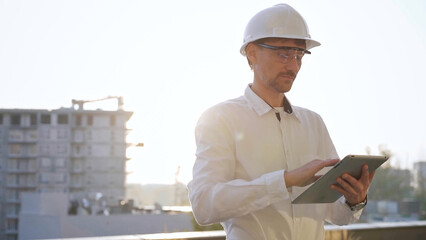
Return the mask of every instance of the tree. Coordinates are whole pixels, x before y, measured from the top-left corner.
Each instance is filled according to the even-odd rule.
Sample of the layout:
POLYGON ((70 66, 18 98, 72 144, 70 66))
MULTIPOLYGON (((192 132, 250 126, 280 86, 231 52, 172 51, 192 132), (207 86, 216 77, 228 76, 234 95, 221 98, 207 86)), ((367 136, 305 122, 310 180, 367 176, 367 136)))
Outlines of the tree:
POLYGON ((413 198, 413 189, 410 185, 411 179, 411 174, 409 170, 398 169, 388 166, 377 169, 373 180, 370 186, 368 195, 370 200, 390 200, 397 201, 402 200, 403 197, 409 198, 413 198))
MULTIPOLYGON (((400 201, 403 197, 408 198, 413 198, 413 188, 410 183, 411 183, 411 173, 409 170, 394 168, 390 165, 390 160, 393 156, 392 152, 388 149, 386 145, 379 145, 379 151, 381 155, 384 155, 390 157, 386 164, 377 169, 373 180, 370 186, 368 195, 370 200, 383 200, 400 201)), ((367 153, 370 154, 369 148, 367 148, 367 153)))

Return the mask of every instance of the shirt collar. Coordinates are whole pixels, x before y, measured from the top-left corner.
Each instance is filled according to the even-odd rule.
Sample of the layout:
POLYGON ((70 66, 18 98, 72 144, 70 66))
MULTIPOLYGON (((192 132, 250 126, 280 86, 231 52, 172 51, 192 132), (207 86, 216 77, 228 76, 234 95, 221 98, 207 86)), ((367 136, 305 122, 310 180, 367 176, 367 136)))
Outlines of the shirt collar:
MULTIPOLYGON (((261 116, 272 110, 272 107, 261 98, 251 89, 250 85, 248 85, 245 91, 244 95, 247 100, 249 104, 259 116, 261 116)), ((287 96, 284 96, 283 103, 284 111, 289 114, 297 118, 298 120, 298 114, 296 110, 295 112, 291 104, 286 97, 287 96)))

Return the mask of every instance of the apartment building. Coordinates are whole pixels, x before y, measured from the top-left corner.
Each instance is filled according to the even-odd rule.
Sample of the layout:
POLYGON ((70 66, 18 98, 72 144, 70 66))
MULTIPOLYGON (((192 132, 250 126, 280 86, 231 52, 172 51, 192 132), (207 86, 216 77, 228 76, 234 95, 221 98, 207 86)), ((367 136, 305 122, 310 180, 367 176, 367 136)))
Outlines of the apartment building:
POLYGON ((125 196, 126 152, 127 147, 126 138, 128 131, 126 124, 133 113, 119 109, 116 111, 84 110, 81 105, 79 109, 71 108, 62 108, 54 110, 36 109, 0 109, 0 239, 18 239, 18 224, 21 201, 20 197, 23 192, 58 192, 67 193, 74 198, 78 199, 89 193, 102 193, 108 204, 116 204, 125 196))

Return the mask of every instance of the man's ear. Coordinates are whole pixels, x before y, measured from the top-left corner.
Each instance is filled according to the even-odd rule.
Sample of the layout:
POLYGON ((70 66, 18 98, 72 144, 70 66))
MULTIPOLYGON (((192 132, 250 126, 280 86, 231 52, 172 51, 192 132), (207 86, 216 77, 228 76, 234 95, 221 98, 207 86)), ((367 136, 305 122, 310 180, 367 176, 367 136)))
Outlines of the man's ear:
POLYGON ((256 47, 253 43, 249 43, 246 48, 246 55, 249 62, 252 65, 257 63, 257 51, 256 47))

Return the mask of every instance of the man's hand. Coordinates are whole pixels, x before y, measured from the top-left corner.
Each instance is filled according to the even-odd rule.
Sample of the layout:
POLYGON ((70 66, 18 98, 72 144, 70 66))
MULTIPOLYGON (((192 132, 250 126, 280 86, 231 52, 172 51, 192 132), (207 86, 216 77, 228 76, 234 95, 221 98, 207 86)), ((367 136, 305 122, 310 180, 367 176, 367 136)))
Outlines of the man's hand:
POLYGON ((365 163, 362 168, 362 176, 358 179, 355 178, 346 173, 336 179, 338 184, 331 185, 331 188, 341 193, 345 196, 347 202, 352 205, 355 205, 363 201, 366 197, 368 188, 374 176, 375 172, 369 173, 368 167, 365 163))
POLYGON ((317 180, 322 175, 314 175, 319 171, 325 167, 332 166, 336 164, 340 160, 338 159, 320 160, 316 159, 311 161, 308 163, 298 168, 291 171, 285 171, 284 176, 285 182, 287 187, 298 186, 305 186, 317 180))

